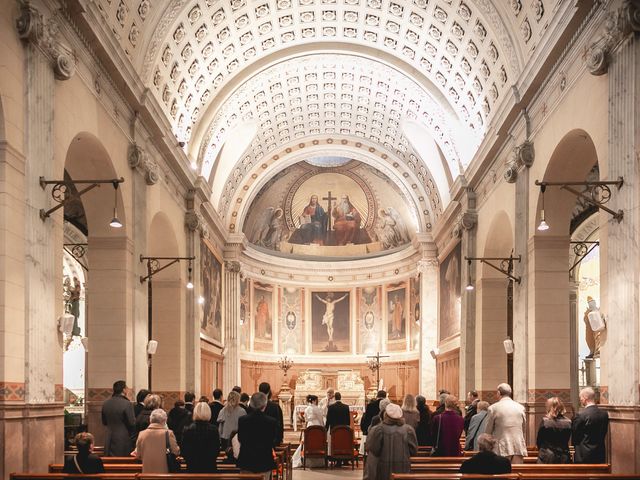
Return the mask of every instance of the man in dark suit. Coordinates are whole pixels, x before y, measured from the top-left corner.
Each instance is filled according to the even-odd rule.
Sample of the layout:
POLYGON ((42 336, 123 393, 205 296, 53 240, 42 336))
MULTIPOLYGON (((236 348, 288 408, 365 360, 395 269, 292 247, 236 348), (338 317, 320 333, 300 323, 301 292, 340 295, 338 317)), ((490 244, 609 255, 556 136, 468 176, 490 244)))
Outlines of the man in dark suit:
POLYGON ((478 438, 478 444, 479 452, 472 457, 461 464, 459 471, 461 473, 488 474, 494 474, 511 473, 512 469, 511 464, 508 458, 497 455, 494 451, 496 441, 494 437, 488 434, 481 434, 478 438))
POLYGON ((326 428, 329 433, 331 428, 340 425, 350 425, 350 411, 349 406, 341 402, 341 396, 340 392, 336 392, 334 397, 336 402, 328 407, 326 422, 326 428))
POLYGON ((581 390, 579 397, 580 402, 584 409, 573 418, 572 425, 572 440, 575 448, 574 463, 586 463, 591 464, 606 463, 606 459, 605 438, 608 431, 609 421, 609 417, 607 412, 598 408, 595 403, 595 393, 592 388, 588 387, 581 390))
POLYGON ((477 406, 479 399, 477 391, 473 390, 468 393, 467 399, 469 403, 465 408, 464 425, 464 429, 466 435, 468 432, 470 423, 473 416, 477 414, 477 406))
POLYGON ((135 430, 135 421, 133 405, 125 396, 126 382, 120 379, 113 384, 113 393, 112 397, 104 402, 101 414, 102 422, 106 427, 106 434, 104 448, 104 456, 129 456, 133 448, 131 437, 135 430))
POLYGON ((218 415, 224 406, 222 402, 222 398, 223 394, 222 390, 217 388, 212 392, 214 400, 209 404, 212 414, 210 423, 217 425, 218 415))
POLYGON ((185 408, 189 413, 191 415, 193 414, 194 406, 195 394, 192 392, 186 392, 184 395, 185 408))
POLYGON ((274 441, 274 446, 280 445, 282 443, 284 435, 284 426, 282 410, 277 401, 271 401, 271 392, 270 383, 264 382, 259 385, 258 391, 267 396, 268 402, 264 414, 276 420, 277 426, 274 441))
POLYGON ((265 412, 268 402, 267 396, 260 391, 252 395, 250 401, 250 413, 238 418, 238 440, 240 444, 240 452, 236 463, 243 473, 260 473, 268 480, 275 465, 273 458, 272 451, 274 444, 273 440, 276 436, 277 421, 269 416, 265 412))
POLYGON ((360 424, 363 435, 367 435, 371 422, 374 417, 380 413, 380 401, 386 397, 386 393, 383 389, 377 392, 377 398, 371 401, 367 406, 364 414, 361 420, 360 424))

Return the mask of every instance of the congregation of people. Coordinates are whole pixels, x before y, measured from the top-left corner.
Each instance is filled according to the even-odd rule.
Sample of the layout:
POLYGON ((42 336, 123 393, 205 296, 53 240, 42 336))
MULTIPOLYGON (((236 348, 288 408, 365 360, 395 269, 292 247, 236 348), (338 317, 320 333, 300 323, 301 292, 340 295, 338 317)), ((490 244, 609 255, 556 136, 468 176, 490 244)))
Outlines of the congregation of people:
MULTIPOLYGON (((194 393, 186 392, 183 401, 177 401, 168 413, 163 409, 161 396, 141 389, 134 405, 125 397, 126 383, 118 380, 113 387, 113 396, 102 404, 102 421, 106 430, 104 456, 135 456, 142 462, 142 473, 168 473, 173 470, 171 458, 182 456, 188 473, 215 473, 220 452, 226 454, 225 461, 236 464, 242 472, 263 474, 266 480, 275 466, 273 449, 282 443, 284 436, 283 412, 279 404, 271 399, 271 389, 268 383, 261 383, 257 392, 250 396, 236 386, 224 400, 221 389, 213 390, 213 402, 203 397, 196 403, 194 393)), ((416 456, 419 447, 431 447, 431 456, 462 457, 464 450, 478 452, 461 464, 460 473, 497 474, 511 472, 512 465, 522 463, 527 455, 525 408, 513 399, 511 387, 503 383, 497 387, 498 401, 492 404, 481 400, 475 391, 469 392, 464 412, 460 410, 458 398, 441 390, 438 407, 432 412, 424 396, 406 395, 401 406, 392 402, 382 389, 367 406, 360 422, 362 437, 360 453, 365 457, 364 478, 370 480, 388 480, 393 473, 410 473, 412 457, 416 456)), ((546 401, 546 412, 537 432, 538 463, 602 463, 606 461, 605 440, 608 430, 608 413, 596 406, 594 389, 586 388, 580 392, 581 411, 570 419, 561 400, 555 396, 546 401), (575 446, 573 458, 569 443, 575 446)), ((353 427, 353 418, 348 405, 342 402, 341 394, 330 389, 321 401, 314 395, 308 395, 304 417, 307 427, 325 428, 331 453, 331 431, 340 426, 353 427)), ((65 458, 64 473, 104 473, 101 458, 93 454, 94 437, 87 432, 76 435, 77 454, 65 458)), ((304 447, 302 441, 292 458, 293 467, 301 467, 304 447)))

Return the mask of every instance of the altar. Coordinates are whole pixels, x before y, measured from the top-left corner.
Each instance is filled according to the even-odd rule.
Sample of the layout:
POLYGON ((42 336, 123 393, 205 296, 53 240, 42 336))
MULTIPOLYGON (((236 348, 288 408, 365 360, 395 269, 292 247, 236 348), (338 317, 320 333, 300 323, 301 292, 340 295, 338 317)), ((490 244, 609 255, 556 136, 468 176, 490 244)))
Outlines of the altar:
POLYGON ((343 403, 349 405, 351 412, 356 414, 355 423, 359 423, 365 407, 365 395, 364 382, 357 371, 348 370, 310 369, 300 373, 296 380, 294 396, 293 426, 295 431, 299 422, 304 422, 303 415, 307 405, 306 399, 307 395, 316 395, 321 400, 326 397, 327 389, 332 388, 337 392, 341 393, 343 403))

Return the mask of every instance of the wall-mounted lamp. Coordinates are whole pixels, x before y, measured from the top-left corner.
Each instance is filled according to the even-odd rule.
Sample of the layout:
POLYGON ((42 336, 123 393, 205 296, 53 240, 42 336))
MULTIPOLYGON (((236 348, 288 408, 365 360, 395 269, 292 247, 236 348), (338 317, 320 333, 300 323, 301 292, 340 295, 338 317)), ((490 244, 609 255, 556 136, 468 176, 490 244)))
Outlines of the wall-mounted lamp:
MULTIPOLYGON (((515 256, 513 254, 508 257, 465 257, 470 267, 471 261, 478 261, 489 266, 519 284, 521 281, 521 277, 513 275, 513 265, 514 259, 521 263, 521 255, 515 256), (493 264, 492 261, 500 261, 500 265, 493 264)), ((474 290, 474 285, 471 279, 470 273, 470 269, 468 269, 468 282, 466 288, 468 292, 474 290)))
POLYGON ((119 183, 115 181, 113 182, 114 192, 114 212, 113 217, 109 225, 113 228, 120 228, 123 226, 121 222, 118 218, 117 206, 118 196, 118 191, 119 183))
POLYGON ((54 201, 59 204, 48 210, 41 209, 39 214, 41 219, 44 221, 54 212, 63 207, 70 201, 72 197, 78 198, 89 191, 103 184, 109 183, 113 185, 115 193, 114 216, 110 223, 110 227, 118 228, 123 227, 117 216, 117 191, 119 184, 124 182, 124 178, 103 180, 46 180, 42 175, 39 179, 39 184, 43 190, 49 185, 54 185, 51 194, 54 201), (71 186, 80 185, 88 185, 88 186, 73 194, 70 193, 71 186))
POLYGON ((540 231, 547 231, 550 227, 545 220, 544 207, 544 194, 547 187, 558 187, 569 192, 593 206, 610 214, 616 220, 620 223, 625 215, 622 210, 615 211, 605 206, 609 201, 611 197, 611 190, 609 186, 613 185, 620 189, 624 183, 623 177, 619 177, 617 181, 596 181, 590 182, 586 181, 576 182, 545 182, 535 181, 535 185, 540 186, 542 197, 541 221, 537 228, 540 231), (584 190, 579 191, 574 188, 576 186, 584 187, 584 190))
POLYGON ((188 280, 186 286, 187 289, 192 290, 194 287, 194 285, 192 281, 192 262, 190 259, 188 267, 188 280))
POLYGON ((504 349, 507 355, 508 354, 513 354, 514 352, 514 344, 513 340, 509 337, 507 337, 503 342, 504 349))
POLYGON ((155 340, 149 340, 147 347, 147 354, 149 355, 153 355, 156 353, 158 345, 158 342, 155 340))
POLYGON ((467 284, 465 288, 468 291, 473 291, 475 287, 474 286, 471 277, 471 262, 473 262, 469 259, 468 258, 467 278, 467 284))
POLYGON ((541 220, 537 228, 538 231, 545 231, 549 229, 550 228, 545 219, 545 209, 544 196, 546 188, 546 185, 541 185, 542 203, 541 216, 541 220))
POLYGON ((75 316, 65 311, 58 319, 58 328, 60 332, 67 336, 71 335, 74 326, 75 316))

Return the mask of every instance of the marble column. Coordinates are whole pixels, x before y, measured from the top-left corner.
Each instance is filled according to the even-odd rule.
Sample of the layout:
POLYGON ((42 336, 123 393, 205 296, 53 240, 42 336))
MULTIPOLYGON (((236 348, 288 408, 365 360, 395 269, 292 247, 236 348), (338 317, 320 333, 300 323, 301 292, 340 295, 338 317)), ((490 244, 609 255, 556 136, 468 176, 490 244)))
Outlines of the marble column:
POLYGON ((637 453, 640 449, 640 306, 638 299, 640 288, 640 212, 639 208, 640 176, 638 152, 640 148, 640 54, 640 20, 640 1, 623 1, 621 7, 610 12, 604 35, 593 44, 587 59, 587 66, 594 75, 608 74, 609 94, 609 143, 606 170, 601 173, 609 180, 624 177, 624 186, 618 190, 614 188, 608 207, 615 211, 622 210, 625 216, 619 223, 603 213, 606 220, 601 238, 603 246, 603 312, 609 319, 605 342, 601 350, 601 363, 607 367, 601 382, 604 391, 608 393, 608 407, 611 420, 610 431, 610 459, 614 473, 640 473, 640 458, 637 453))
POLYGON ((223 374, 223 392, 229 392, 235 386, 241 384, 240 345, 240 338, 239 334, 240 326, 240 262, 235 261, 226 261, 224 265, 224 279, 223 292, 225 301, 224 306, 224 323, 225 327, 224 332, 224 349, 223 374))
POLYGON ((459 382, 459 392, 460 400, 464 402, 467 392, 477 389, 475 361, 476 355, 476 291, 468 291, 464 288, 468 278, 476 279, 477 267, 478 263, 474 261, 470 263, 465 261, 465 257, 476 257, 477 218, 475 193, 471 189, 467 188, 462 202, 464 211, 460 219, 461 245, 461 279, 462 283, 461 290, 460 359, 459 382))
POLYGON ((24 46, 21 56, 24 61, 24 69, 15 74, 24 80, 24 162, 14 163, 24 173, 17 178, 14 171, 10 175, 16 182, 13 200, 22 204, 15 212, 3 218, 3 222, 14 221, 13 225, 22 227, 22 245, 14 247, 11 264, 19 273, 5 277, 15 279, 8 293, 23 305, 15 304, 9 317, 16 326, 0 336, 17 342, 9 350, 14 358, 2 366, 13 365, 11 376, 2 371, 0 393, 0 476, 6 478, 10 471, 46 471, 48 463, 62 460, 63 438, 62 337, 57 328, 57 318, 62 312, 62 228, 61 211, 42 221, 39 212, 56 204, 51 197, 51 185, 44 190, 39 183, 39 177, 62 179, 62 163, 54 158, 54 107, 56 78, 67 79, 73 74, 74 63, 58 41, 56 22, 45 9, 41 12, 29 4, 22 4, 14 26, 24 46), (27 449, 15 445, 30 445, 27 449), (6 399, 14 405, 5 404, 6 399))
POLYGON ((419 383, 420 393, 429 400, 437 400, 436 381, 436 360, 432 357, 430 352, 435 351, 438 345, 437 333, 438 329, 438 300, 439 270, 435 245, 429 235, 421 244, 423 257, 418 263, 417 271, 420 277, 420 336, 419 383))

